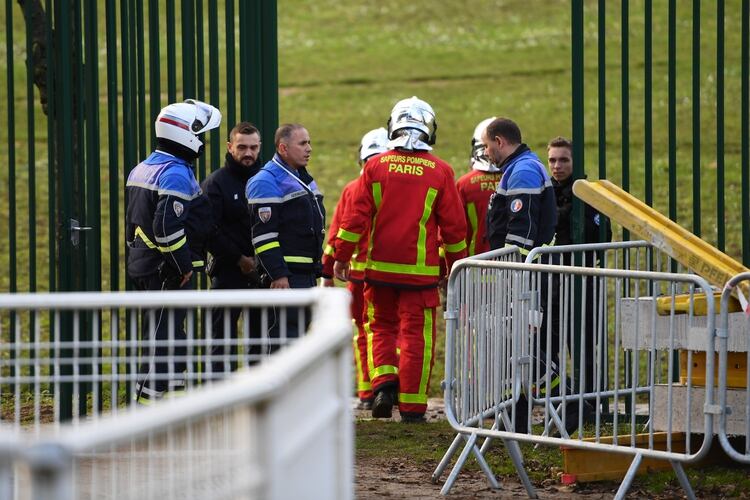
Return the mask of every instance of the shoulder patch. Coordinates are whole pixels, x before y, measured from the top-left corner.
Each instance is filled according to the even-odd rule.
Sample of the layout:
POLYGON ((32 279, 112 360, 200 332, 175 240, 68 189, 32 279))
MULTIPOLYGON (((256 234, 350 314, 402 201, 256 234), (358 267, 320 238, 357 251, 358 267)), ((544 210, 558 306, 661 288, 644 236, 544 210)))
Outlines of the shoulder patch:
POLYGON ((271 207, 261 207, 259 208, 258 209, 258 216, 261 221, 261 222, 265 223, 269 221, 271 217, 272 213, 272 211, 271 207))
POLYGON ((510 204, 510 210, 514 213, 516 213, 520 211, 523 207, 523 201, 519 198, 515 198, 517 199, 512 200, 510 204))
POLYGON ((597 212, 594 216, 593 220, 595 224, 595 225, 599 226, 601 222, 600 214, 598 213, 597 212))
POLYGON ((184 211, 184 207, 182 203, 178 201, 174 201, 173 204, 173 208, 175 215, 179 218, 182 214, 184 211))

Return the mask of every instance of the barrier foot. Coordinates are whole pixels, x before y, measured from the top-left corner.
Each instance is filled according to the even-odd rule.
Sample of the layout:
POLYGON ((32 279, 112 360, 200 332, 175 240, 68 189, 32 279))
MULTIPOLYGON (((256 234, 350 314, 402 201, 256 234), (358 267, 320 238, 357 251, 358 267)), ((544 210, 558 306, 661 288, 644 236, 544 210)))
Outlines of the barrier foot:
POLYGON ((431 480, 433 484, 437 484, 440 477, 448 465, 450 460, 457 450, 463 437, 462 434, 458 433, 451 444, 436 468, 432 475, 431 480))
POLYGON ((465 464, 471 452, 473 451, 481 468, 487 477, 490 484, 493 489, 499 489, 500 486, 486 461, 479 451, 476 445, 477 439, 477 434, 472 434, 467 437, 463 436, 467 441, 465 446, 458 458, 441 491, 441 495, 447 495, 455 482, 459 473, 465 464))
MULTIPOLYGON (((538 498, 536 491, 531 483, 527 473, 523 464, 523 458, 518 441, 503 439, 503 442, 515 467, 519 477, 525 488, 530 499, 531 498, 538 498)), ((502 412, 502 416, 503 422, 506 428, 510 428, 510 420, 506 412, 502 412)))
POLYGON ((679 481, 685 492, 688 499, 693 500, 697 499, 694 492, 682 465, 678 462, 674 461, 670 461, 671 464, 679 481))
POLYGON ((643 458, 642 454, 638 453, 634 458, 615 496, 615 500, 623 500, 627 493, 639 467, 641 463, 643 458))

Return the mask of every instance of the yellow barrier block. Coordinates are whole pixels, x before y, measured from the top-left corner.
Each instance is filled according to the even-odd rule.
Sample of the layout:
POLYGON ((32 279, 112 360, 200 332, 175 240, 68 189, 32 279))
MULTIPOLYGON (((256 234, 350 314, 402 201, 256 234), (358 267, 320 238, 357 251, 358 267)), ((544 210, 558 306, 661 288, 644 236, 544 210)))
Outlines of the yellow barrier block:
MULTIPOLYGON (((747 353, 743 352, 727 352, 727 387, 735 389, 743 389, 747 387, 747 353)), ((706 352, 693 351, 691 359, 692 365, 692 370, 690 378, 693 386, 698 386, 705 387, 706 383, 706 352)), ((680 350, 680 384, 687 384, 688 380, 688 352, 680 350)), ((714 353, 714 386, 718 388, 718 376, 719 360, 718 353, 714 353)))
MULTIPOLYGON (((679 294, 674 297, 674 306, 675 314, 688 314, 690 311, 690 306, 691 294, 679 294)), ((707 303, 705 294, 692 294, 693 304, 693 314, 696 316, 705 316, 707 313, 707 303)), ((670 316, 672 308, 672 297, 666 296, 657 297, 656 302, 657 314, 663 316, 670 316)), ((738 299, 734 297, 730 297, 729 304, 729 312, 741 312, 742 308, 738 299)), ((721 293, 717 292, 714 294, 715 312, 717 315, 720 311, 721 293)))

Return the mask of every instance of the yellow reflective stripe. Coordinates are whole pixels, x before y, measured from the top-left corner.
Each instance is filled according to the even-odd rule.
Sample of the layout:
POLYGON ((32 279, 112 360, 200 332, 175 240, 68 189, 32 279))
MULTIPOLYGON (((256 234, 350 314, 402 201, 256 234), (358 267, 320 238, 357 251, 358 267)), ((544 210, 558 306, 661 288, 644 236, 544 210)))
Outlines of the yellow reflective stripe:
POLYGON ((433 266, 391 263, 370 260, 367 264, 367 268, 377 271, 403 274, 407 274, 429 276, 439 276, 439 266, 433 266))
POLYGON ((351 270, 357 271, 361 271, 365 270, 366 267, 366 263, 355 261, 351 261, 351 270))
POLYGON ((466 205, 467 215, 470 225, 471 223, 472 232, 468 251, 469 255, 476 255, 476 245, 478 237, 478 217, 475 203, 471 202, 466 205))
POLYGON ((426 260, 426 241, 427 235, 426 224, 431 214, 433 204, 438 192, 436 188, 429 188, 425 197, 423 213, 419 223, 419 229, 417 247, 417 255, 416 266, 425 266, 426 260))
POLYGON ((196 261, 192 261, 193 268, 194 267, 200 267, 205 265, 205 262, 202 260, 198 260, 196 261))
POLYGON ((361 238, 361 234, 359 234, 345 230, 344 228, 339 228, 337 235, 337 237, 345 241, 354 243, 358 243, 361 238))
POLYGON ((323 253, 326 255, 333 256, 334 254, 334 248, 329 244, 327 244, 325 248, 323 253))
POLYGON ((445 248, 441 246, 438 251, 439 253, 439 257, 444 258, 445 256, 445 248))
POLYGON ((284 260, 287 262, 294 263, 313 263, 313 259, 309 257, 299 256, 284 256, 284 260))
POLYGON ((358 346, 359 329, 355 327, 355 333, 352 341, 354 353, 356 370, 357 382, 358 391, 363 391, 370 390, 371 386, 370 382, 364 380, 365 376, 364 372, 362 368, 361 358, 358 346))
POLYGON ((382 194, 381 183, 377 182, 375 182, 372 186, 372 190, 373 198, 376 209, 379 209, 382 199, 382 194))
POLYGON ((423 353, 422 370, 419 388, 419 394, 423 394, 426 401, 427 390, 432 362, 433 326, 433 308, 426 308, 423 310, 424 314, 423 336, 424 344, 423 353))
POLYGON ((428 398, 426 394, 417 394, 399 393, 398 397, 400 403, 427 404, 428 398))
POLYGON ((259 247, 256 247, 256 254, 259 254, 266 251, 271 249, 280 247, 280 245, 278 241, 274 241, 263 245, 259 247))
POLYGON ((172 245, 168 246, 160 246, 159 245, 158 250, 163 253, 172 252, 180 248, 186 244, 187 242, 187 237, 185 236, 182 238, 177 242, 172 245))
MULTIPOLYGON (((370 327, 370 323, 374 318, 374 307, 372 303, 368 301, 367 304, 367 317, 363 327, 367 336, 367 365, 368 374, 374 369, 373 350, 372 344, 373 338, 373 333, 370 327)), ((372 377, 369 378, 372 380, 372 377)))
POLYGON ((447 252, 454 253, 459 252, 465 249, 466 248, 466 244, 465 240, 464 240, 459 241, 459 242, 451 244, 445 244, 445 249, 447 252))
POLYGON ((378 377, 383 375, 390 374, 398 374, 398 367, 391 365, 381 365, 371 370, 369 374, 371 381, 378 377))
POLYGON ((145 243, 147 247, 153 249, 157 249, 157 246, 152 242, 150 240, 139 226, 137 226, 135 230, 135 235, 141 238, 141 240, 145 243))
MULTIPOLYGON (((528 255, 529 253, 531 251, 522 247, 518 247, 519 253, 521 253, 523 255, 528 255)), ((504 247, 506 248, 516 246, 509 243, 506 243, 504 247)))

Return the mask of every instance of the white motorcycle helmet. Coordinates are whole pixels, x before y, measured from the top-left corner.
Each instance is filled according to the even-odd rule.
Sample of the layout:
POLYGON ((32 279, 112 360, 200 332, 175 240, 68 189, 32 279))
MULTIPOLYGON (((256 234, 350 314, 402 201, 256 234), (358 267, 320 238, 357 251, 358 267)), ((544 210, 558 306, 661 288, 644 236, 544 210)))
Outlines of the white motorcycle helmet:
POLYGON ((362 137, 359 150, 359 158, 362 163, 372 156, 383 152, 387 150, 388 134, 385 128, 381 127, 380 128, 374 129, 368 132, 362 137))
POLYGON ((415 96, 399 101, 392 110, 388 123, 389 147, 400 147, 406 149, 414 149, 431 150, 429 146, 435 144, 437 125, 433 108, 426 102, 415 96))
POLYGON ((203 143, 198 136, 219 126, 222 118, 220 111, 215 107, 203 102, 192 99, 188 99, 181 103, 169 104, 161 110, 155 122, 155 129, 156 137, 169 140, 185 147, 198 155, 202 152, 203 143))
POLYGON ((497 118, 495 117, 490 117, 480 122, 476 127, 474 131, 471 143, 472 148, 470 162, 473 169, 489 172, 498 172, 499 170, 491 161, 486 154, 485 147, 482 141, 482 136, 489 124, 497 118))

